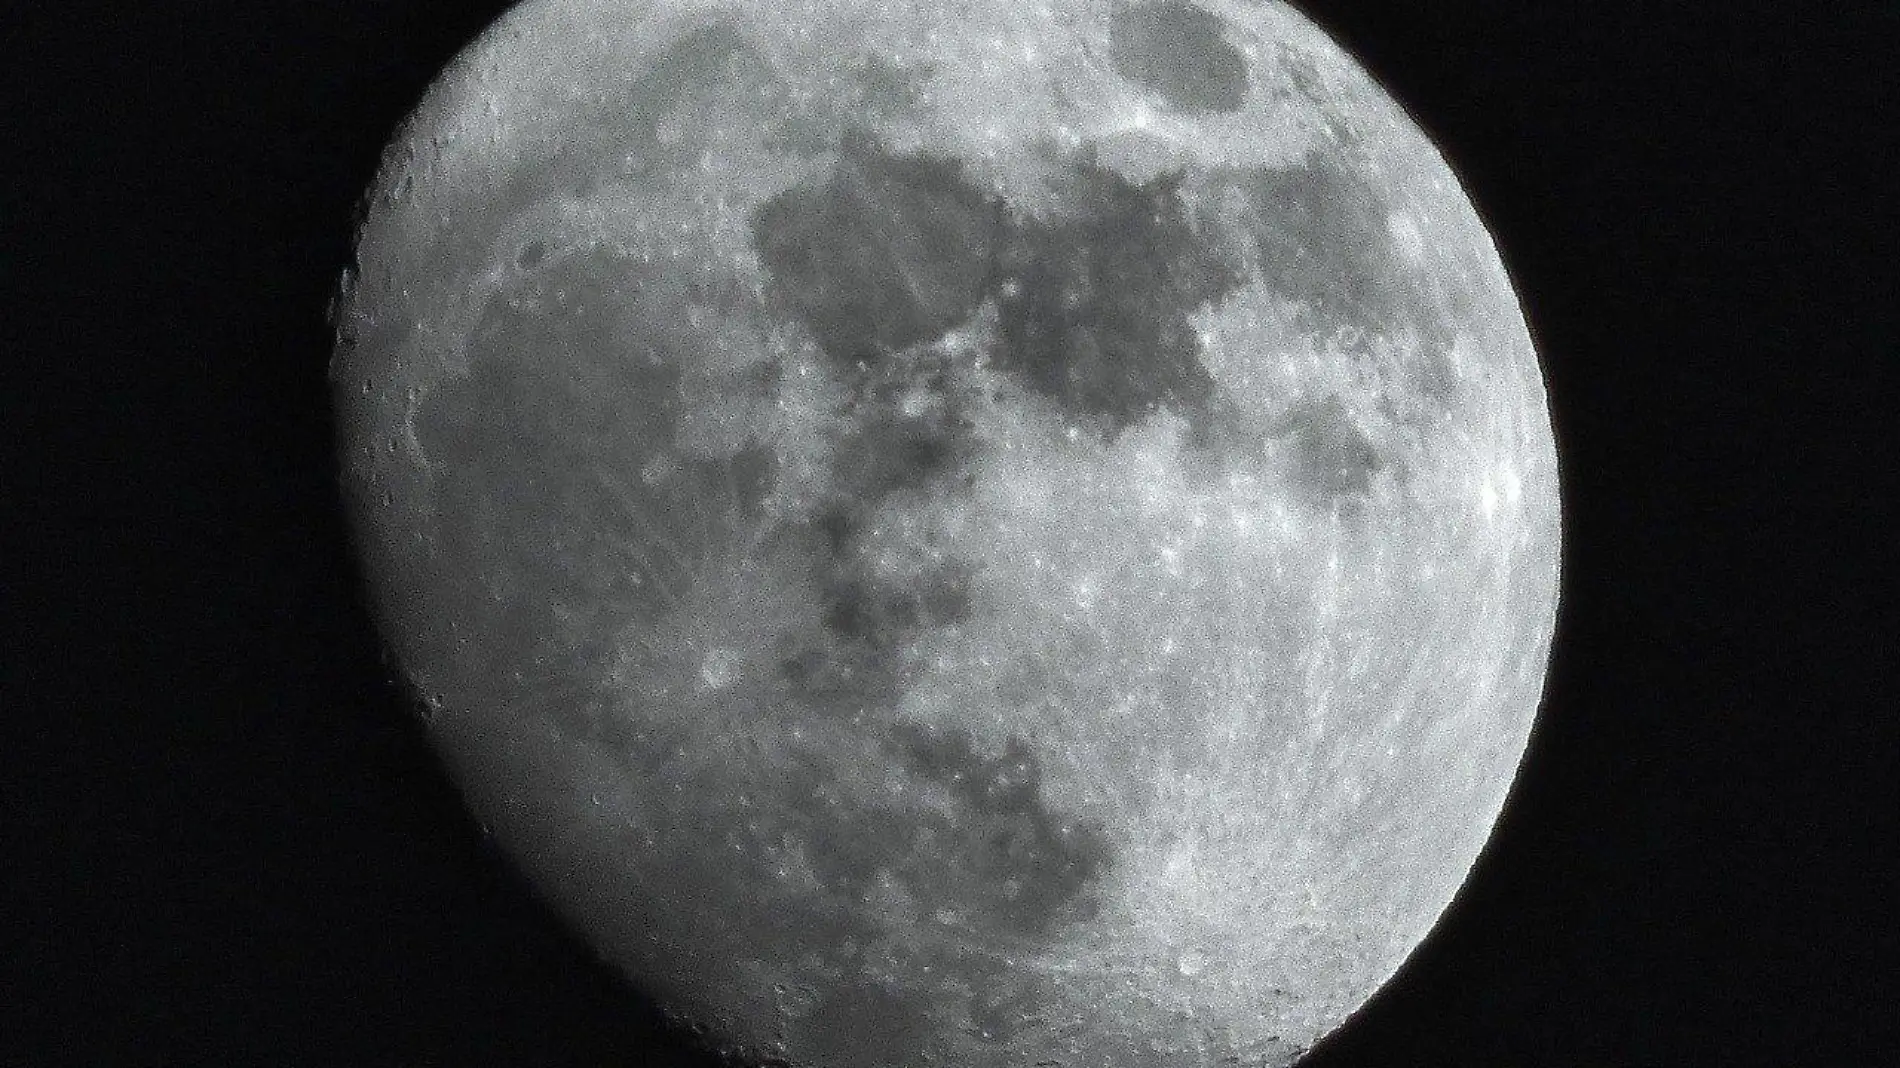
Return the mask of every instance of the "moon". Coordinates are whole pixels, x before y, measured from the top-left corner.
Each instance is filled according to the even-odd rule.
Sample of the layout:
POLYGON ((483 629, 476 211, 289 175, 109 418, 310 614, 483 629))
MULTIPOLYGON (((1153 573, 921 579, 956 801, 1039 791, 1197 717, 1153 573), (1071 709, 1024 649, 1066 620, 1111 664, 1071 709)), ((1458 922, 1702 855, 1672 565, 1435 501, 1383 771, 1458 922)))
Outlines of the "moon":
POLYGON ((1558 595, 1560 514, 1555 448, 1537 356, 1496 247, 1449 166, 1417 126, 1336 43, 1286 5, 1215 0, 825 0, 749 5, 681 0, 528 0, 463 52, 398 132, 362 208, 355 258, 333 308, 342 483, 380 628, 471 808, 557 910, 646 991, 740 1055, 829 1067, 1289 1064, 1362 1005, 1427 935, 1474 863, 1506 798, 1540 702, 1558 595))

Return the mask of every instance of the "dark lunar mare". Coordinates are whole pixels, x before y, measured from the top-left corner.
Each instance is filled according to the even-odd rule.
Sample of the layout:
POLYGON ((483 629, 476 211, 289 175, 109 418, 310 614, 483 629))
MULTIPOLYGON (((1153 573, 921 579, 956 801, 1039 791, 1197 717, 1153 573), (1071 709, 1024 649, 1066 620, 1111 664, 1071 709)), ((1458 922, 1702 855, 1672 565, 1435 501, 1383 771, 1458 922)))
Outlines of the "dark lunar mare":
POLYGON ((1386 460, 1338 397, 1333 396, 1300 406, 1290 415, 1283 436, 1290 442, 1294 484, 1315 495, 1320 502, 1350 502, 1369 493, 1373 476, 1386 466, 1386 460))
MULTIPOLYGON (((783 679, 803 708, 843 719, 897 706, 907 686, 898 652, 923 628, 964 621, 972 609, 966 585, 981 561, 951 560, 900 587, 881 586, 861 556, 861 537, 878 505, 895 494, 956 494, 974 449, 948 350, 926 358, 932 340, 991 303, 997 312, 993 364, 1108 440, 1164 409, 1187 416, 1198 444, 1251 453, 1262 432, 1288 441, 1295 478, 1321 507, 1363 496, 1387 461, 1337 397, 1301 406, 1278 427, 1240 427, 1207 370, 1191 316, 1234 292, 1253 266, 1282 295, 1303 305, 1313 330, 1406 332, 1439 344, 1429 297, 1392 246, 1380 197, 1344 169, 1325 163, 1218 173, 1207 179, 1215 195, 1231 188, 1245 209, 1239 221, 1193 217, 1182 195, 1183 173, 1132 183, 1080 151, 1058 178, 1066 210, 1048 219, 1023 219, 972 183, 955 160, 925 154, 899 155, 862 133, 847 136, 837 167, 823 180, 775 196, 753 214, 754 239, 782 307, 805 323, 854 391, 831 473, 834 497, 813 521, 828 555, 818 566, 827 603, 816 639, 802 639, 780 662, 783 679), (929 404, 901 408, 921 388, 929 404)), ((1037 754, 1018 736, 999 754, 980 753, 966 734, 933 732, 899 720, 888 750, 910 773, 949 790, 956 816, 899 808, 840 812, 824 802, 826 770, 818 760, 793 792, 805 791, 814 863, 823 878, 850 893, 869 892, 879 878, 898 878, 926 913, 947 912, 983 937, 1036 941, 1093 911, 1089 888, 1115 861, 1103 833, 1041 803, 1037 754)), ((1122 62, 1131 70, 1183 40, 1218 57, 1225 45, 1212 18, 1189 5, 1153 5, 1120 23, 1122 62)), ((1167 84, 1157 67, 1147 83, 1186 106, 1211 107, 1245 88, 1167 84)), ((1007 1031, 1008 1013, 991 1017, 1007 1031)))
MULTIPOLYGON (((655 556, 651 574, 626 557, 625 543, 636 535, 616 498, 587 476, 595 471, 611 471, 665 529, 676 527, 688 512, 685 501, 659 498, 639 482, 639 458, 667 451, 679 416, 677 367, 664 362, 627 358, 614 334, 613 315, 599 298, 555 313, 534 298, 522 301, 490 300, 468 342, 469 373, 444 380, 424 397, 413 420, 418 441, 434 469, 432 482, 438 519, 437 552, 449 558, 442 572, 470 586, 456 615, 563 609, 604 613, 656 611, 648 581, 676 584, 686 578, 677 561, 655 556)), ((525 618, 521 641, 500 640, 496 647, 523 651, 541 646, 559 629, 525 618)), ((594 287, 582 269, 556 279, 594 287)), ((637 278, 621 283, 637 289, 637 278)))
MULTIPOLYGON (((1245 267, 1295 308, 1294 326, 1314 342, 1335 348, 1374 398, 1380 414, 1395 426, 1421 434, 1460 400, 1449 323, 1458 321, 1470 296, 1455 286, 1436 289, 1429 274, 1406 260, 1389 225, 1391 201, 1346 162, 1345 158, 1319 152, 1288 166, 1216 169, 1197 179, 1199 196, 1192 224, 1221 261, 1245 267)), ((1397 452, 1382 449, 1338 395, 1303 401, 1271 425, 1234 425, 1231 405, 1218 395, 1194 431, 1201 442, 1234 452, 1253 452, 1263 436, 1285 444, 1295 496, 1314 506, 1344 515, 1358 514, 1377 474, 1387 473, 1402 481, 1408 473, 1397 452)))
POLYGON ((1214 392, 1189 315, 1233 290, 1241 278, 1231 257, 1197 237, 1180 196, 1180 173, 1134 185, 1084 152, 1070 161, 1061 181, 1076 212, 1054 221, 1021 220, 965 178, 957 161, 925 154, 896 155, 861 132, 847 137, 839 165, 823 186, 798 186, 767 201, 752 216, 755 244, 783 303, 808 326, 826 352, 845 367, 884 361, 896 350, 930 340, 969 318, 985 300, 997 301, 1002 338, 996 362, 1109 438, 1164 407, 1190 413, 1204 411, 1214 392))
MULTIPOLYGON (((812 521, 824 550, 812 566, 825 603, 817 627, 795 638, 778 663, 792 700, 808 713, 834 719, 890 718, 907 686, 902 653, 927 628, 968 621, 975 612, 969 587, 982 561, 944 554, 900 583, 881 578, 867 557, 867 528, 883 502, 902 495, 953 496, 967 491, 967 461, 981 446, 963 412, 967 402, 946 355, 914 354, 855 369, 852 403, 843 420, 830 475, 831 494, 812 521), (899 404, 921 392, 929 401, 908 415, 899 404)), ((944 787, 956 808, 951 816, 898 803, 829 814, 810 828, 809 849, 822 877, 848 895, 864 892, 880 877, 896 877, 927 915, 946 912, 980 936, 1012 940, 1044 938, 1062 921, 1092 914, 1088 885, 1111 861, 1102 830, 1048 807, 1041 797, 1039 759, 1019 737, 1000 754, 980 754, 967 736, 939 735, 900 720, 888 744, 892 760, 920 779, 944 787)), ((822 793, 827 771, 820 760, 801 789, 822 793)))
POLYGON ((1125 5, 1113 15, 1110 37, 1110 62, 1121 77, 1150 89, 1172 108, 1191 113, 1224 113, 1241 108, 1250 82, 1246 57, 1224 37, 1221 18, 1186 0, 1162 0, 1125 5))
MULTIPOLYGON (((1329 155, 1316 153, 1293 165, 1218 170, 1208 174, 1198 230, 1219 237, 1225 255, 1254 264, 1270 287, 1301 307, 1301 326, 1313 334, 1339 340, 1349 356, 1363 359, 1365 343, 1376 336, 1407 338, 1417 351, 1407 386, 1428 401, 1441 407, 1454 401, 1456 386, 1450 351, 1454 339, 1446 324, 1461 320, 1469 298, 1457 289, 1435 292, 1428 274, 1405 261, 1388 226, 1389 200, 1366 177, 1329 155), (1238 217, 1220 221, 1216 206, 1230 200, 1243 205, 1238 217)), ((1418 413, 1394 409, 1393 418, 1404 422, 1418 413)))
MULTIPOLYGON (((981 561, 949 560, 899 589, 881 585, 858 555, 861 530, 883 500, 896 493, 957 494, 967 473, 963 462, 976 448, 949 354, 930 355, 927 343, 995 301, 1000 335, 994 364, 1109 438, 1159 410, 1202 411, 1214 393, 1189 316, 1239 283, 1233 264, 1195 237, 1180 194, 1180 174, 1134 184, 1083 154, 1071 161, 1064 179, 1072 213, 1052 221, 1021 220, 965 177, 959 162, 928 154, 895 154, 861 131, 847 136, 832 174, 777 195, 753 213, 754 241, 784 308, 804 322, 854 390, 831 473, 834 497, 814 520, 829 551, 818 576, 829 602, 817 638, 801 638, 780 665, 799 702, 833 716, 861 715, 867 704, 893 706, 905 688, 898 654, 920 629, 962 620, 972 611, 966 584, 981 561), (921 391, 928 402, 905 410, 899 401, 921 391)), ((929 815, 885 813, 853 833, 822 836, 825 876, 850 887, 884 872, 906 873, 925 855, 957 858, 907 880, 921 899, 966 917, 973 929, 1016 937, 1042 937, 1061 921, 1090 914, 1087 886, 1113 862, 1103 834, 1041 804, 1037 756, 1019 737, 999 756, 977 754, 967 737, 935 736, 905 727, 894 753, 912 773, 949 786, 960 807, 958 820, 936 826, 929 815), (933 844, 920 855, 915 837, 922 832, 933 844)))
MULTIPOLYGON (((947 812, 904 797, 872 802, 842 796, 835 754, 790 743, 790 720, 890 723, 907 686, 900 653, 923 630, 971 618, 970 584, 982 561, 945 557, 902 584, 878 578, 865 554, 872 513, 893 496, 965 492, 975 440, 956 366, 928 348, 852 364, 850 407, 835 424, 828 495, 806 525, 818 612, 779 655, 775 682, 735 681, 734 694, 783 693, 764 742, 793 767, 736 784, 732 764, 716 760, 692 770, 670 759, 679 738, 668 726, 624 714, 606 674, 629 623, 664 630, 693 584, 713 579, 719 541, 762 521, 761 504, 775 483, 771 451, 754 446, 725 461, 694 459, 681 445, 687 375, 705 372, 687 310, 741 298, 673 266, 642 267, 604 252, 542 252, 526 265, 530 275, 489 299, 467 344, 468 372, 444 379, 419 402, 413 425, 433 475, 433 617, 454 622, 473 649, 509 653, 463 658, 452 702, 517 708, 524 724, 546 715, 567 739, 620 755, 656 826, 675 828, 655 844, 629 844, 626 856, 644 856, 680 888, 673 935, 736 941, 732 954, 704 954, 706 973, 672 980, 686 990, 751 957, 789 962, 805 951, 871 946, 892 935, 863 913, 862 899, 885 880, 901 886, 927 924, 923 938, 895 931, 942 976, 960 976, 984 990, 983 1011, 1013 1019, 997 953, 1032 946, 1094 909, 1092 890, 1113 859, 1102 829, 1051 807, 1041 795, 1039 758, 1019 738, 999 753, 980 752, 967 738, 900 723, 881 743, 892 765, 949 800, 947 812), (748 919, 732 888, 773 886, 773 846, 786 835, 801 843, 823 890, 778 917, 748 919), (672 456, 683 466, 669 476, 642 477, 652 459, 672 456), (754 800, 726 805, 743 787, 754 800)), ((929 1015, 944 994, 879 988, 868 978, 831 992, 809 1027, 871 1001, 884 1005, 884 1060, 911 1058, 940 1027, 929 1015)), ((770 396, 777 376, 748 374, 724 384, 730 392, 770 396)), ((871 170, 921 179, 956 208, 970 201, 916 169, 871 170)), ((911 310, 884 323, 935 322, 935 312, 911 310)), ((528 841, 558 839, 554 825, 526 832, 528 841)), ((617 892, 604 873, 592 894, 617 892)))
POLYGON ((1306 308, 1312 325, 1325 329, 1388 332, 1410 328, 1432 341, 1445 341, 1418 272, 1402 262, 1387 224, 1389 201, 1363 177, 1326 155, 1316 154, 1290 166, 1221 172, 1212 177, 1212 185, 1238 190, 1251 215, 1240 229, 1269 285, 1306 308))
MULTIPOLYGON (((805 323, 852 390, 830 471, 831 495, 811 522, 826 553, 814 566, 826 603, 819 625, 782 652, 780 676, 795 705, 823 718, 891 720, 908 685, 901 653, 926 628, 966 621, 974 610, 968 587, 982 561, 947 557, 897 585, 880 580, 866 558, 865 532, 883 501, 904 495, 952 496, 966 491, 969 459, 983 447, 967 417, 967 355, 929 343, 991 302, 998 309, 995 365, 1108 438, 1161 409, 1201 412, 1215 393, 1188 316, 1239 282, 1232 264, 1194 237, 1175 176, 1135 185, 1083 155, 1066 175, 1073 214, 1047 223, 1021 220, 968 180, 955 160, 887 152, 869 136, 852 135, 828 178, 773 197, 753 215, 755 242, 783 307, 805 323)), ((1033 1015, 1030 992, 1010 986, 992 953, 1028 951, 1096 910, 1093 888, 1114 864, 1113 845, 1100 827, 1048 806, 1041 793, 1039 756, 1020 735, 997 753, 982 752, 966 733, 935 731, 900 719, 885 745, 892 761, 951 800, 948 813, 900 801, 839 807, 828 796, 833 769, 817 754, 786 787, 813 865, 839 901, 854 901, 894 878, 929 922, 946 924, 940 966, 978 981, 982 996, 969 1009, 978 1032, 1001 1041, 1033 1015)), ((859 991, 837 994, 836 1007, 906 995, 859 991)), ((885 1006, 892 1022, 923 1014, 927 1001, 885 1006)), ((894 1044, 878 1055, 900 1059, 914 1052, 894 1044)), ((854 912, 841 908, 834 922, 854 925, 854 912)))
MULTIPOLYGON (((398 580, 432 601, 427 616, 466 640, 447 643, 455 671, 444 695, 454 705, 546 703, 555 695, 569 695, 578 705, 567 726, 582 735, 625 734, 608 698, 580 680, 596 679, 614 654, 612 638, 630 623, 660 623, 709 566, 705 561, 716 536, 755 521, 777 477, 772 451, 753 445, 722 461, 695 457, 678 450, 690 336, 664 326, 689 290, 699 301, 731 301, 737 295, 667 277, 668 272, 593 253, 551 262, 536 276, 487 302, 467 343, 468 371, 443 380, 420 400, 412 422, 430 469, 435 520, 425 562, 398 580), (678 456, 680 469, 664 479, 643 478, 643 465, 660 456, 678 456), (653 327, 629 332, 629 304, 653 327)), ((728 388, 755 393, 773 388, 773 382, 735 375, 728 388)))
POLYGON ((1003 251, 999 295, 1002 341, 997 364, 1020 374, 1031 387, 1087 421, 1101 426, 1109 438, 1164 408, 1192 415, 1205 412, 1215 392, 1189 315, 1230 292, 1242 278, 1231 264, 1190 229, 1179 191, 1181 174, 1166 175, 1136 186, 1085 155, 1074 162, 1068 179, 1082 208, 1077 217, 1050 222, 1028 221, 1015 227, 1003 251))
MULTIPOLYGON (((1034 950, 1096 910, 1095 891, 1116 861, 1108 835, 1043 798, 1039 754, 1020 736, 987 753, 967 734, 904 721, 905 648, 931 628, 970 621, 981 560, 936 553, 901 581, 884 578, 872 558, 880 508, 965 494, 983 444, 972 429, 968 353, 932 342, 992 306, 997 329, 992 364, 1107 441, 1164 409, 1187 417, 1204 445, 1247 447, 1204 363, 1191 316, 1234 291, 1252 262, 1321 324, 1423 328, 1428 298, 1396 263, 1375 198, 1325 166, 1216 174, 1246 205, 1241 227, 1190 217, 1178 172, 1135 184, 1079 152, 1058 178, 1066 211, 1049 219, 1021 219, 943 156, 891 153, 866 133, 849 133, 829 175, 771 198, 750 219, 777 309, 804 322, 850 393, 832 433, 826 494, 789 535, 808 545, 814 616, 771 655, 770 679, 740 679, 731 692, 777 694, 762 729, 790 769, 746 783, 755 800, 721 806, 735 791, 732 766, 715 760, 690 773, 668 762, 674 740, 620 712, 603 669, 617 652, 607 642, 632 622, 662 627, 694 583, 708 580, 715 545, 761 518, 775 475, 771 450, 756 445, 722 461, 692 459, 680 447, 685 375, 707 367, 686 310, 749 300, 740 290, 606 258, 523 250, 519 290, 491 300, 468 343, 469 373, 445 380, 418 406, 415 433, 434 469, 439 616, 457 620, 479 649, 511 649, 508 663, 465 659, 460 684, 477 702, 537 700, 570 736, 627 756, 629 774, 660 780, 648 803, 677 836, 658 859, 683 886, 707 890, 681 913, 679 934, 740 944, 735 953, 701 955, 709 970, 848 946, 856 954, 891 937, 861 903, 895 883, 935 938, 906 941, 911 961, 982 991, 967 1007, 976 1030, 1000 1041, 1033 1016, 1032 992, 1011 985, 1000 955, 1034 950), (846 796, 835 754, 788 741, 798 721, 852 731, 879 722, 884 758, 945 803, 846 796), (773 843, 798 840, 822 888, 781 915, 735 920, 719 895, 775 884, 773 843), (643 479, 643 466, 658 455, 684 458, 675 477, 643 479)), ((838 1064, 904 1063, 929 1047, 943 991, 887 989, 865 974, 827 992, 803 1029, 838 1064), (843 1026, 867 1005, 881 1005, 877 1035, 843 1026), (825 1034, 857 1038, 827 1051, 825 1034)), ((1297 475, 1323 498, 1361 494, 1385 461, 1337 400, 1304 406, 1273 432, 1293 442, 1297 475)), ((678 47, 687 68, 742 54, 717 28, 678 47)), ((724 389, 768 399, 779 384, 775 372, 725 383, 724 389)))
POLYGON ((778 289, 829 355, 847 367, 935 337, 969 317, 988 289, 1003 221, 1001 205, 965 180, 956 161, 928 155, 896 156, 882 150, 865 134, 854 132, 844 138, 837 167, 822 187, 797 187, 772 198, 753 213, 754 242, 778 289))
MULTIPOLYGON (((754 239, 782 307, 805 323, 854 391, 831 474, 834 496, 813 520, 830 555, 817 566, 828 601, 817 636, 802 638, 781 660, 782 675, 800 704, 831 716, 860 716, 867 706, 893 707, 905 690, 899 653, 921 628, 961 621, 972 611, 966 585, 981 561, 949 560, 901 588, 882 586, 858 555, 863 528, 883 500, 898 493, 960 493, 968 455, 983 445, 971 436, 950 355, 928 356, 929 342, 992 301, 998 311, 995 365, 1108 439, 1162 409, 1204 415, 1216 394, 1189 317, 1241 281, 1233 259, 1196 237, 1181 195, 1181 174, 1134 184, 1081 152, 1061 178, 1070 212, 1049 221, 1021 219, 966 178, 957 161, 926 154, 897 155, 861 132, 847 137, 832 174, 774 197, 753 214, 754 239), (904 410, 899 401, 922 390, 929 403, 904 410)), ((1113 863, 1102 832, 1041 804, 1038 757, 1020 737, 1001 754, 980 754, 967 736, 932 734, 902 723, 892 753, 913 774, 948 787, 959 817, 945 824, 932 814, 883 813, 847 834, 817 835, 824 877, 850 887, 896 872, 931 909, 948 909, 977 931, 1017 938, 1045 937, 1059 923, 1091 914, 1088 886, 1113 863), (923 856, 955 858, 924 871, 915 868, 923 856)))

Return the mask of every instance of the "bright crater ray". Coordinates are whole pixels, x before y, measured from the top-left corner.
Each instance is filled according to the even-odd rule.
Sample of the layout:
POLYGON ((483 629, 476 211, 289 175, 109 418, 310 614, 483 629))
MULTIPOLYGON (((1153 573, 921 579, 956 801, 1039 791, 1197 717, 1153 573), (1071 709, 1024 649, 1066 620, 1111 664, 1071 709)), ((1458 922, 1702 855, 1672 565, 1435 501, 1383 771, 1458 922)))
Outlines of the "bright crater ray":
POLYGON ((734 1049, 804 1064, 850 1067, 1289 1063, 1361 1004, 1417 946, 1464 879, 1503 803, 1539 702, 1556 605, 1559 526, 1555 455, 1537 359, 1496 250, 1446 164, 1395 104, 1310 23, 1282 5, 1185 0, 737 5, 529 0, 459 57, 399 134, 375 184, 335 318, 345 481, 381 625, 471 806, 559 909, 638 983, 734 1049))

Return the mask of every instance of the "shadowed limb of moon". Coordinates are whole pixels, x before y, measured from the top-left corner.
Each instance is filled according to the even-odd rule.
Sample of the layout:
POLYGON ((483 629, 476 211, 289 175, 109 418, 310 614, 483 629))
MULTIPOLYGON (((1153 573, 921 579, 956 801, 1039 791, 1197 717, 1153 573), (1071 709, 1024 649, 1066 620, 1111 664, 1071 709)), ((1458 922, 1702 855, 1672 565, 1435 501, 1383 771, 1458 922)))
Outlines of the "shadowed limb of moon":
POLYGON ((1494 248, 1443 161, 1401 112, 1322 34, 1284 6, 1174 0, 770 5, 529 0, 459 58, 401 132, 372 193, 336 318, 344 481, 383 629, 469 802, 561 911, 639 983, 735 1050, 821 1066, 1288 1063, 1358 1007, 1419 942, 1464 878, 1502 804, 1536 709, 1554 616, 1559 531, 1554 453, 1535 354, 1494 248))

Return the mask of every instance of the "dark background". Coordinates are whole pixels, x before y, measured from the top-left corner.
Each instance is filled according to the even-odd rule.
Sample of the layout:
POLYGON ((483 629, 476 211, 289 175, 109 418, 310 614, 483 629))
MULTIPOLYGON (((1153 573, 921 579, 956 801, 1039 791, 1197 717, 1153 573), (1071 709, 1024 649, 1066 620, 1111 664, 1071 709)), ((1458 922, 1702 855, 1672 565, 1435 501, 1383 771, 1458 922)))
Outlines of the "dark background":
MULTIPOLYGON (((214 0, 124 6, 12 5, 0 21, 0 341, 8 358, 0 379, 0 562, 0 1064, 661 1065, 697 1063, 622 982, 546 913, 466 818, 378 657, 334 496, 323 310, 382 143, 439 68, 503 6, 491 0, 214 0)), ((1567 523, 1564 598, 1549 697, 1512 805, 1460 900, 1396 981, 1309 1062, 1315 1067, 1899 1064, 1893 613, 1874 566, 1893 563, 1891 394, 1900 353, 1894 269, 1900 3, 1499 3, 1310 3, 1441 143, 1495 229, 1543 350, 1564 465, 1567 523)))

